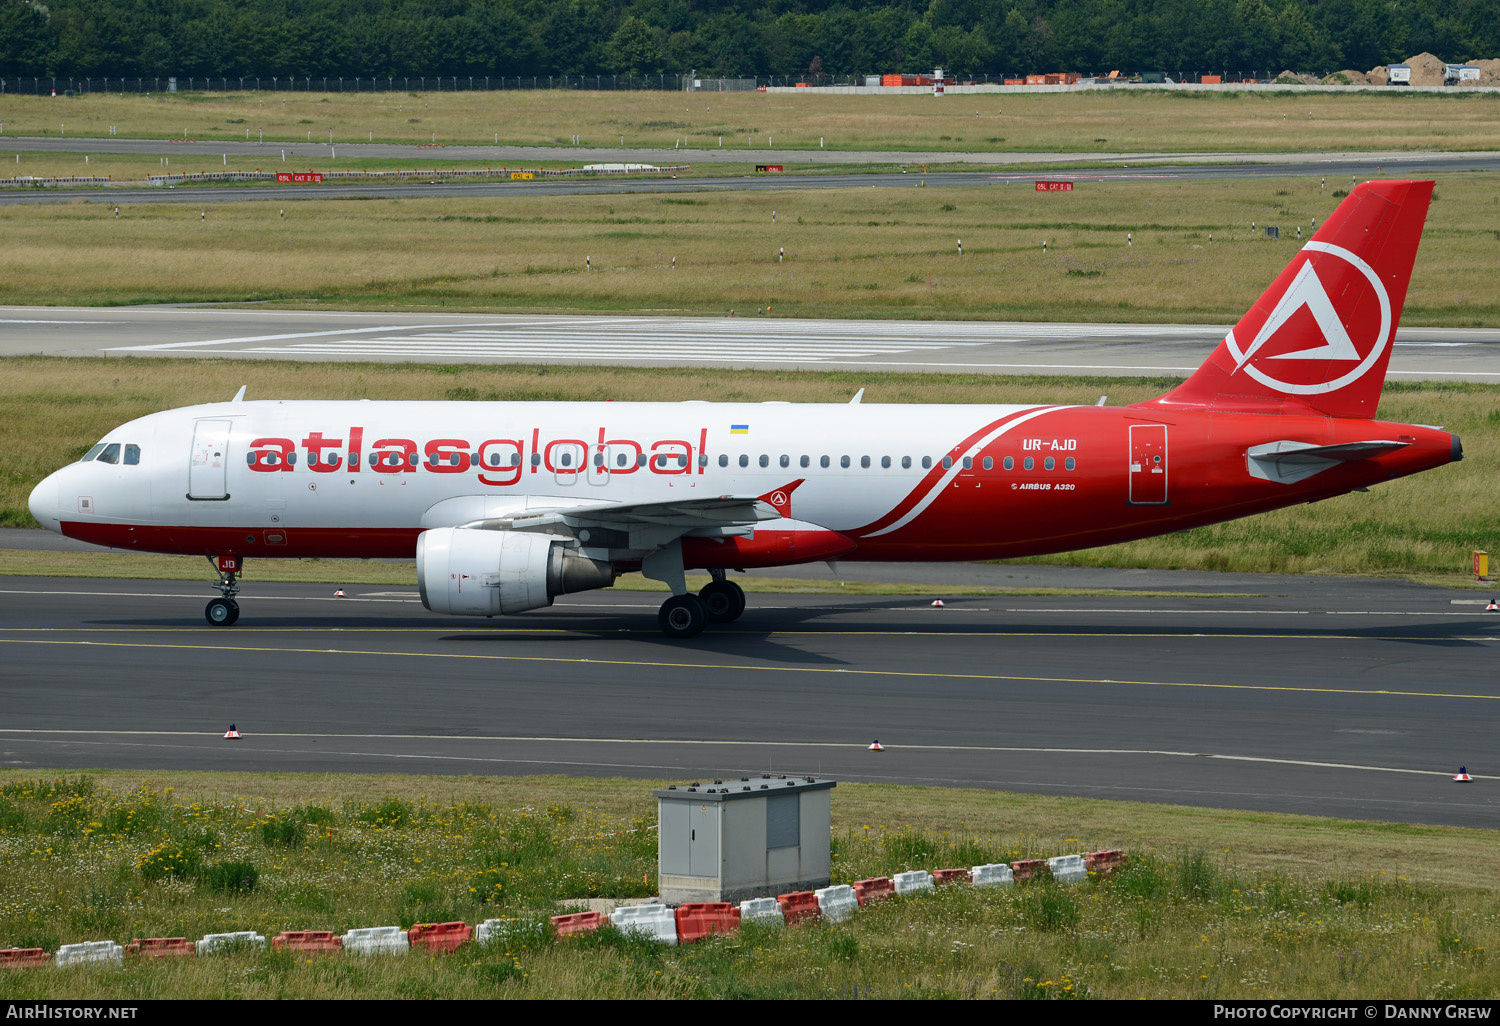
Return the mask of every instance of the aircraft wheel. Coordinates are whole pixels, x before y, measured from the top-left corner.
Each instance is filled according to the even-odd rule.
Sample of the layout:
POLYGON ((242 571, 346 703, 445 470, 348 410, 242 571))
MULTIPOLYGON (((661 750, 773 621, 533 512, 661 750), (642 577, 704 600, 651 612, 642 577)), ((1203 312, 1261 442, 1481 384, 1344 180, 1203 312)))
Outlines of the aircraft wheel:
POLYGON ((714 623, 729 623, 739 618, 745 610, 746 598, 743 589, 736 583, 727 580, 710 582, 700 590, 699 595, 706 607, 708 621, 714 623))
POLYGON ((662 605, 659 612, 659 624, 662 631, 669 636, 675 638, 688 638, 696 636, 701 633, 708 619, 705 603, 697 595, 685 594, 669 598, 662 605))
POLYGON ((230 599, 219 598, 210 601, 205 608, 205 617, 209 624, 215 626, 229 626, 234 624, 239 616, 239 608, 236 602, 230 599))

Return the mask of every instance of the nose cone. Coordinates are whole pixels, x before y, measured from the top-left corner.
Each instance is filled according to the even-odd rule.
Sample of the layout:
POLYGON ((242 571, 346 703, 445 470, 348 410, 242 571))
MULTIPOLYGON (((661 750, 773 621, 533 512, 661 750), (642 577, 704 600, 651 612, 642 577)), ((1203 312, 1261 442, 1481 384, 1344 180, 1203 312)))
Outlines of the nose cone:
POLYGON ((42 526, 54 531, 59 531, 59 496, 58 475, 54 473, 46 478, 34 488, 29 497, 29 510, 36 521, 42 526))

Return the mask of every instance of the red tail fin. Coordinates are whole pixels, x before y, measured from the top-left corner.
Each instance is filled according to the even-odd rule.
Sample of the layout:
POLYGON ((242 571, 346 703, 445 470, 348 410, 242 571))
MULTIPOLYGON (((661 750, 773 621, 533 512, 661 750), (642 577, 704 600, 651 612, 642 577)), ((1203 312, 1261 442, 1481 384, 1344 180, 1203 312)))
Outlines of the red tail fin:
POLYGON ((1372 417, 1376 410, 1433 187, 1430 181, 1365 182, 1354 189, 1244 316, 1203 366, 1184 384, 1146 406, 1269 412, 1314 412, 1335 417, 1372 417))

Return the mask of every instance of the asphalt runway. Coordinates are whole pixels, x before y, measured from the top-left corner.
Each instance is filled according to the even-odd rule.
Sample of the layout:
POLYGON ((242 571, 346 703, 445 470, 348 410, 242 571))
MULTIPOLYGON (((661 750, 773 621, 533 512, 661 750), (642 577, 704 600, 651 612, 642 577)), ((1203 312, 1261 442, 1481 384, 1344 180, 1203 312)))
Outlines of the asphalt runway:
MULTIPOLYGON (((942 609, 905 597, 753 595, 743 620, 688 642, 667 642, 655 628, 656 595, 602 592, 566 597, 552 609, 484 622, 427 615, 409 589, 363 586, 336 600, 326 586, 248 583, 240 625, 224 631, 201 623, 208 583, 0 578, 0 761, 6 766, 467 774, 565 773, 703 779, 767 772, 814 772, 844 779, 972 787, 1424 823, 1500 826, 1495 737, 1500 718, 1500 681, 1492 671, 1500 614, 1485 614, 1482 596, 1393 582, 1089 572, 1096 584, 1218 593, 1218 597, 952 597, 942 609), (1463 763, 1477 779, 1467 786, 1450 780, 1463 763), (221 739, 232 722, 245 739, 221 739)), ((962 575, 1026 586, 1050 578, 1051 567, 913 568, 918 576, 962 575)))
MULTIPOLYGON (((1111 376, 1187 376, 1208 357, 1229 326, 902 321, 853 321, 734 317, 451 315, 150 306, 96 308, 0 307, 0 356, 43 355, 86 357, 225 357, 259 359, 450 363, 698 366, 702 367, 1111 376)), ((1390 377, 1399 380, 1500 382, 1500 329, 1401 328, 1392 354, 1390 377)))
MULTIPOLYGON (((914 187, 1031 186, 1039 174, 1081 183, 1183 179, 1198 180, 1317 176, 1338 182, 1375 177, 1409 178, 1444 173, 1500 170, 1500 153, 1397 152, 1354 154, 1008 154, 916 153, 858 151, 835 154, 838 164, 929 164, 940 167, 951 162, 1016 164, 1009 170, 938 171, 917 174, 869 173, 770 174, 716 177, 635 177, 587 180, 567 179, 491 182, 328 183, 313 185, 145 186, 122 184, 96 188, 0 190, 0 205, 85 201, 114 205, 140 203, 288 202, 305 199, 376 198, 496 198, 539 195, 914 187)), ((334 147, 349 156, 395 157, 440 169, 445 162, 493 161, 497 167, 539 161, 688 163, 731 151, 674 151, 598 150, 586 154, 567 149, 487 147, 453 147, 434 160, 432 150, 379 145, 334 147)), ((168 146, 156 140, 89 140, 67 152, 109 152, 230 154, 259 161, 253 167, 297 168, 296 158, 331 159, 327 146, 304 146, 300 152, 261 148, 253 144, 197 143, 168 146)), ((731 160, 789 164, 815 164, 808 151, 734 151, 731 160)), ((65 140, 5 139, 0 150, 56 151, 65 140)))

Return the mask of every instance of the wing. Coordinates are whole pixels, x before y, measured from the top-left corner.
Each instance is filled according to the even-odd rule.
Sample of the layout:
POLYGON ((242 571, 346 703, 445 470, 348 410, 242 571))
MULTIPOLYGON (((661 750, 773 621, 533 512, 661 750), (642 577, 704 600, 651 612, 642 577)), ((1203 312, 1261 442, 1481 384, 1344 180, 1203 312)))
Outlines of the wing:
POLYGON ((623 503, 552 496, 530 496, 519 499, 500 499, 488 496, 467 496, 446 500, 429 509, 421 521, 424 528, 451 526, 471 529, 540 532, 571 537, 589 545, 632 550, 655 550, 682 536, 721 537, 752 534, 754 525, 783 516, 767 498, 723 494, 719 496, 648 502, 623 503))

